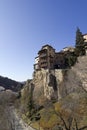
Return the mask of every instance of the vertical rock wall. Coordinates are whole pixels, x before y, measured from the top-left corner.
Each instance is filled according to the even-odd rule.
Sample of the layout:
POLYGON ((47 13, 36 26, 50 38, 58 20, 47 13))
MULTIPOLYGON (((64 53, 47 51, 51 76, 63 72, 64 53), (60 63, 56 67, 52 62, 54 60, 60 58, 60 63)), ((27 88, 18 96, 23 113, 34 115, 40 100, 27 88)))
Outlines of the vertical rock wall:
MULTIPOLYGON (((26 85, 27 86, 29 87, 29 92, 32 87, 33 89, 33 96, 34 100, 41 103, 44 102, 45 99, 54 99, 59 100, 59 99, 64 97, 70 94, 71 93, 79 93, 83 91, 87 92, 87 56, 82 56, 84 57, 78 57, 78 62, 70 69, 55 69, 51 70, 47 69, 42 69, 34 72, 33 77, 33 79, 32 80, 27 82, 26 85)), ((26 86, 25 89, 27 88, 26 86)))
POLYGON ((41 69, 41 70, 34 72, 33 81, 34 87, 35 85, 34 92, 34 97, 37 101, 38 100, 42 97, 42 98, 46 97, 48 99, 56 99, 61 98, 59 90, 59 86, 62 82, 63 81, 63 77, 62 70, 50 70, 48 69, 44 70, 46 69, 41 69))
POLYGON ((63 72, 62 69, 57 70, 59 69, 55 69, 55 75, 57 84, 58 92, 57 90, 58 94, 58 101, 61 97, 61 88, 64 78, 63 72))

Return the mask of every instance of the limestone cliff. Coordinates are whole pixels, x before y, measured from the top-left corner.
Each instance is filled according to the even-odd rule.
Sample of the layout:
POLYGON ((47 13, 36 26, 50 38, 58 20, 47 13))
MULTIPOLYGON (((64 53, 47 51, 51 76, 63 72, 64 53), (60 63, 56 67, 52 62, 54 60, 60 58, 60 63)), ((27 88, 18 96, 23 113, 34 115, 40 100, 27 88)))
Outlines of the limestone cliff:
POLYGON ((34 90, 34 94, 37 96, 38 94, 38 96, 42 96, 42 95, 49 99, 52 99, 50 98, 55 97, 56 98, 58 94, 57 95, 57 91, 58 93, 57 88, 58 90, 57 86, 55 74, 55 71, 54 70, 50 70, 46 69, 47 70, 42 69, 39 71, 37 71, 34 73, 33 82, 35 86, 34 90))
POLYGON ((34 72, 33 78, 34 90, 34 98, 37 99, 45 98, 45 97, 49 99, 55 99, 59 100, 60 98, 64 97, 70 93, 83 91, 87 91, 87 56, 81 56, 83 57, 79 57, 77 62, 75 66, 74 66, 70 69, 62 69, 64 70, 58 69, 53 70, 45 69, 47 70, 43 69, 42 69, 38 71, 34 72))
MULTIPOLYGON (((80 128, 84 126, 87 126, 87 84, 87 56, 81 56, 83 57, 78 57, 78 59, 75 65, 70 69, 55 69, 51 70, 47 69, 42 69, 34 72, 33 74, 33 78, 32 80, 28 80, 22 91, 21 96, 21 102, 20 109, 29 119, 29 116, 31 120, 36 118, 38 113, 41 115, 40 122, 41 127, 45 129, 48 128, 52 127, 57 126, 57 128, 55 127, 57 130, 58 126, 57 124, 58 124, 62 126, 63 123, 59 117, 59 114, 55 115, 54 114, 54 110, 58 111, 59 112, 60 112, 62 116, 65 120, 68 125, 69 121, 73 119, 72 123, 72 127, 74 128, 73 125, 75 124, 74 120, 75 118, 78 123, 78 128, 80 128), (51 99, 51 103, 49 100, 46 99, 51 99), (52 106, 52 102, 55 104, 52 106), (30 111, 30 109, 32 105, 32 109, 30 111), (54 102, 54 101, 59 101, 55 103, 54 102), (31 97, 31 94, 33 98, 29 98, 31 97), (55 109, 54 109, 54 105, 56 106, 55 107, 55 109), (31 112, 31 117, 30 115, 31 112)), ((34 122, 37 123, 37 122, 38 121, 34 122)))
POLYGON ((63 97, 71 93, 76 93, 85 92, 83 91, 87 92, 87 56, 81 56, 83 57, 78 57, 78 60, 76 64, 72 68, 68 70, 64 70, 63 77, 64 75, 63 80, 63 82, 60 87, 60 93, 61 97, 63 97))
MULTIPOLYGON (((28 87, 29 85, 29 89, 31 89, 33 85, 33 97, 35 101, 41 104, 45 99, 49 99, 56 100, 56 101, 62 98, 63 98, 71 93, 76 93, 85 92, 83 91, 87 92, 87 56, 81 56, 83 57, 79 57, 77 63, 70 69, 55 69, 51 70, 47 69, 42 69, 34 72, 33 74, 33 78, 28 84, 28 80, 26 84, 28 87)), ((25 88, 26 90, 26 87, 25 88)))
POLYGON ((40 104, 44 101, 43 100, 47 99, 58 100, 60 98, 61 98, 60 92, 59 91, 61 90, 59 90, 64 77, 63 78, 63 73, 61 69, 59 71, 58 69, 52 70, 47 69, 45 70, 46 69, 41 69, 41 70, 34 72, 33 78, 34 90, 33 95, 34 93, 34 100, 38 101, 40 104))

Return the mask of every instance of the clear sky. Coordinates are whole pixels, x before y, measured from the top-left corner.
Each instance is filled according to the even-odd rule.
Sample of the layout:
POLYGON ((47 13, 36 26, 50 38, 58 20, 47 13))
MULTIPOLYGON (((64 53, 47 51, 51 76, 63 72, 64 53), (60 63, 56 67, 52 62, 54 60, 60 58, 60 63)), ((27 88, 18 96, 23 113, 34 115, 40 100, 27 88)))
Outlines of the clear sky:
POLYGON ((22 81, 32 78, 33 69, 34 59, 37 55, 37 52, 41 49, 42 45, 46 44, 50 44, 51 45, 58 51, 67 46, 74 46, 75 42, 75 34, 77 26, 79 27, 82 32, 83 33, 87 33, 87 0, 0 0, 0 75, 11 78, 15 80, 22 81))

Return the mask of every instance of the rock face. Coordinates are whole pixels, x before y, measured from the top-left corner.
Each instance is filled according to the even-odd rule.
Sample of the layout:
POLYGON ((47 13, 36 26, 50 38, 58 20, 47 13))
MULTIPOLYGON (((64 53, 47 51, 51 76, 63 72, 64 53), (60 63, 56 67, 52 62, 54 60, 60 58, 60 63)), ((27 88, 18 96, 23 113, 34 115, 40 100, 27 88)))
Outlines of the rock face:
POLYGON ((82 92, 81 93, 85 91, 86 93, 87 91, 87 56, 81 56, 83 57, 79 57, 77 62, 72 68, 68 70, 64 70, 62 71, 63 73, 63 81, 59 87, 59 90, 61 97, 65 97, 65 96, 70 94, 71 93, 78 93, 82 92))
POLYGON ((47 70, 43 69, 42 69, 38 71, 34 72, 33 76, 34 92, 34 97, 36 100, 39 99, 47 97, 45 98, 50 99, 55 99, 59 100, 59 99, 64 97, 70 93, 83 91, 87 91, 87 56, 83 56, 78 58, 78 61, 75 66, 74 66, 70 69, 63 69, 65 70, 57 69, 52 70, 46 69, 47 70))
POLYGON ((2 86, 0 86, 0 92, 5 91, 5 88, 2 86))
POLYGON ((42 69, 39 71, 34 72, 33 81, 34 87, 35 85, 34 92, 34 97, 35 99, 39 99, 39 97, 41 98, 42 96, 42 98, 46 97, 48 99, 54 99, 58 100, 56 99, 60 98, 59 90, 59 86, 63 80, 63 75, 62 70, 50 70, 48 69, 44 70, 46 69, 42 69))
MULTIPOLYGON (((32 87, 33 93, 33 97, 35 101, 40 103, 40 104, 46 99, 52 99, 57 101, 58 100, 62 98, 63 98, 71 93, 76 93, 85 92, 83 91, 87 92, 87 56, 81 56, 83 57, 79 57, 77 63, 70 69, 55 69, 51 70, 47 69, 42 69, 34 72, 33 75, 33 79, 27 83, 26 83, 30 90, 32 87)), ((26 90, 26 87, 25 88, 26 90)))
POLYGON ((82 87, 86 92, 87 90, 87 56, 82 56, 84 57, 79 57, 78 60, 78 62, 72 69, 76 74, 79 78, 81 82, 82 86, 82 87))

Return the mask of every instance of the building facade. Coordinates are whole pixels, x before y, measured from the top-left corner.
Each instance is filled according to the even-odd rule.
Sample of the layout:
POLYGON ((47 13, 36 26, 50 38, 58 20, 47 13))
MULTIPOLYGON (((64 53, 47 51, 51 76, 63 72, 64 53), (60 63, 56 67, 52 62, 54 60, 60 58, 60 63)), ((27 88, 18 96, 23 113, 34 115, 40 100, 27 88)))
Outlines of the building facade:
POLYGON ((39 68, 39 57, 40 56, 36 57, 35 58, 34 70, 38 70, 39 68))
POLYGON ((86 43, 87 41, 87 34, 84 34, 83 37, 85 40, 86 43))
POLYGON ((83 37, 85 39, 84 43, 85 41, 85 52, 87 56, 87 34, 84 34, 83 37))
POLYGON ((64 62, 65 64, 64 56, 64 52, 60 51, 62 52, 55 52, 55 49, 51 46, 47 44, 47 45, 42 46, 41 50, 38 52, 38 57, 35 58, 34 70, 38 70, 42 68, 47 69, 51 69, 64 68, 64 62))
POLYGON ((55 49, 49 45, 48 44, 44 46, 43 45, 40 51, 38 52, 39 60, 39 68, 45 68, 43 69, 49 68, 49 69, 53 68, 54 64, 54 63, 55 49))
POLYGON ((66 47, 61 50, 64 52, 68 52, 66 51, 73 52, 75 51, 75 48, 73 47, 66 47))

